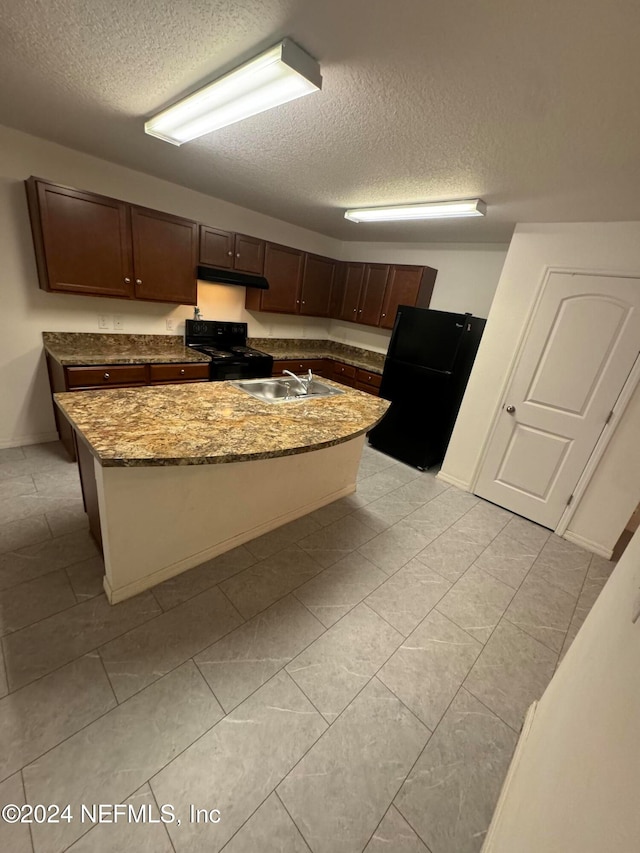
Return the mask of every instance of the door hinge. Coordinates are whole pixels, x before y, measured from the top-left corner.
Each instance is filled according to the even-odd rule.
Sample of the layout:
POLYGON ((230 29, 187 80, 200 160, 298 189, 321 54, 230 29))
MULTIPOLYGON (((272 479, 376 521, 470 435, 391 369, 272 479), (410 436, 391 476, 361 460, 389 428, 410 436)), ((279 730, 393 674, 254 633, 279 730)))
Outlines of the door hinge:
POLYGON ((615 411, 611 410, 608 415, 605 421, 605 427, 610 422, 614 414, 614 412, 615 411))
POLYGON ((567 506, 569 506, 573 502, 574 496, 575 495, 571 494, 567 501, 566 507, 567 506))

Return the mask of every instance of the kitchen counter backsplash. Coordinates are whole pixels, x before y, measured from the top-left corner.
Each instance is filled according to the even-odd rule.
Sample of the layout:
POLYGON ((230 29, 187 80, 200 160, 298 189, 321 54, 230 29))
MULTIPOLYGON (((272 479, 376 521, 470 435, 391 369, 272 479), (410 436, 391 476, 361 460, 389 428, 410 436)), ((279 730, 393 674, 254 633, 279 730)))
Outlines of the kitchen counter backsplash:
POLYGON ((43 340, 45 348, 54 359, 63 365, 151 363, 209 362, 208 356, 185 347, 182 336, 175 335, 126 334, 73 333, 61 332, 43 332, 43 340))
POLYGON ((271 354, 276 359, 304 359, 331 358, 367 370, 378 373, 382 373, 385 359, 385 354, 355 347, 334 341, 326 340, 304 339, 249 338, 247 345, 271 354))

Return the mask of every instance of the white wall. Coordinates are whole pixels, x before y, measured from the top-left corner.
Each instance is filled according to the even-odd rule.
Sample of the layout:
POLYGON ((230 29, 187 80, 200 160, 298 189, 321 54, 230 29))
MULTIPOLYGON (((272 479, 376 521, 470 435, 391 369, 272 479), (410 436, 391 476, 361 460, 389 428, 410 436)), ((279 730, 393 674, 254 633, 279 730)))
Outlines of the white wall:
POLYGON ((640 849, 640 809, 637 802, 640 789, 640 678, 640 623, 631 623, 632 603, 637 597, 640 584, 640 530, 630 543, 540 701, 527 739, 521 745, 521 760, 512 767, 513 774, 482 850, 486 853, 634 853, 640 849))
MULTIPOLYGON (((548 266, 640 275, 640 222, 626 223, 529 224, 517 226, 507 255, 481 345, 442 469, 444 477, 469 489, 478 470, 483 448, 489 434, 494 416, 502 401, 505 383, 510 373, 519 343, 532 309, 537 289, 548 266)), ((614 432, 607 450, 569 526, 569 531, 605 550, 612 549, 640 497, 640 459, 635 443, 640 432, 640 387, 614 432), (626 465, 627 469, 621 478, 615 474, 626 465)))
MULTIPOLYGON (((0 387, 3 395, 0 410, 0 448, 56 438, 42 346, 41 331, 65 331, 98 332, 97 314, 121 315, 124 321, 123 333, 181 334, 192 309, 188 307, 44 292, 39 290, 23 180, 32 175, 103 194, 310 251, 339 258, 345 253, 341 242, 124 167, 0 126, 0 387), (174 331, 167 330, 166 320, 173 320, 174 331)), ((248 321, 250 335, 305 338, 330 338, 384 352, 388 344, 389 332, 315 318, 303 318, 244 311, 245 289, 201 283, 197 294, 204 318, 248 321)), ((477 263, 468 261, 467 249, 450 247, 441 255, 431 255, 425 245, 414 250, 395 247, 390 261, 437 264, 446 256, 439 283, 453 277, 463 295, 465 275, 476 281, 477 263), (414 259, 407 262, 405 251, 414 259)), ((374 248, 367 244, 349 245, 358 251, 358 260, 374 260, 374 248)), ((498 272, 494 264, 493 282, 488 271, 484 286, 484 304, 488 304, 489 290, 497 284, 498 272)), ((450 310, 470 310, 465 297, 450 310)), ((474 257, 484 251, 473 249, 474 257)), ((435 307, 447 307, 446 302, 435 307)))

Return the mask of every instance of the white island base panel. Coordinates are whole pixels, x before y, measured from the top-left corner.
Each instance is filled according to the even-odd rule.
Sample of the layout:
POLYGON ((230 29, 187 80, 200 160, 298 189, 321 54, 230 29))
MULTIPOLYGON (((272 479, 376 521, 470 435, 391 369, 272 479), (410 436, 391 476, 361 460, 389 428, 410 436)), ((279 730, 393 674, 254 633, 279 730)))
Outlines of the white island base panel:
POLYGON ((103 467, 94 458, 94 464, 105 569, 104 587, 110 603, 117 603, 282 525, 355 491, 358 467, 365 439, 363 435, 334 446, 300 454, 250 461, 205 465, 130 467, 103 467))

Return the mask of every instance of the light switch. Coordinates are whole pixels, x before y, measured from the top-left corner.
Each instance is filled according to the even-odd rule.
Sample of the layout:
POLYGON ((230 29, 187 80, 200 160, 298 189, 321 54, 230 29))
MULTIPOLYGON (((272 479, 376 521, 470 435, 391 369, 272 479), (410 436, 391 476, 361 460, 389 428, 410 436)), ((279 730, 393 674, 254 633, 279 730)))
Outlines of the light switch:
POLYGON ((166 330, 169 331, 173 331, 174 329, 174 319, 172 318, 167 318, 166 321, 166 330))

